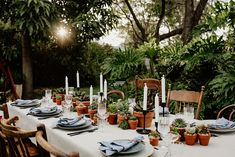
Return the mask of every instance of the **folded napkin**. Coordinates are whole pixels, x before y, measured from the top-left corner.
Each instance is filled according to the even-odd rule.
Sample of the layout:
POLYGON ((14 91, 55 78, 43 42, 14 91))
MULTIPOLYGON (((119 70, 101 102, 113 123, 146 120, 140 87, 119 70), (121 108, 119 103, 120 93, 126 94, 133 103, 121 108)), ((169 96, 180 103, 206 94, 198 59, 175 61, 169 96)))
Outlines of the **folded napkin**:
POLYGON ((25 106, 34 104, 38 104, 39 102, 39 100, 38 99, 30 100, 17 99, 14 103, 11 104, 13 105, 20 106, 24 106, 25 104, 25 106))
POLYGON ((34 108, 30 110, 31 115, 32 114, 34 114, 47 113, 45 114, 53 113, 57 111, 57 106, 52 106, 54 107, 48 107, 38 108, 34 108))
POLYGON ((106 156, 109 156, 119 152, 125 151, 129 149, 140 142, 144 140, 144 137, 142 136, 138 136, 133 139, 131 140, 122 140, 108 141, 98 142, 101 144, 99 148, 99 150, 100 150, 105 153, 106 156))
MULTIPOLYGON (((164 113, 167 114, 169 113, 169 108, 168 107, 164 107, 164 113)), ((163 107, 159 106, 159 113, 162 114, 163 114, 163 107)))
POLYGON ((208 124, 209 129, 210 128, 215 129, 228 129, 235 128, 235 122, 227 120, 227 119, 223 117, 218 119, 214 122, 216 123, 208 124))
POLYGON ((65 126, 71 126, 80 121, 83 117, 81 115, 80 117, 70 118, 60 118, 58 122, 58 125, 65 126))

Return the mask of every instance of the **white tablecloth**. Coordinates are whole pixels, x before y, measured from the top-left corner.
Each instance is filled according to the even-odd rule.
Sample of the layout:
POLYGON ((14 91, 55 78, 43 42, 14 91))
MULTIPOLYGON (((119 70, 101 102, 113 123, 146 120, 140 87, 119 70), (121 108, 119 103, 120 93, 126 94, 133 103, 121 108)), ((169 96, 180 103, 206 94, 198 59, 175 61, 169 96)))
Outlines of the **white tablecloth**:
MULTIPOLYGON (((78 151, 81 157, 99 157, 103 156, 98 149, 98 142, 102 141, 120 139, 130 139, 135 137, 138 135, 135 130, 123 130, 119 128, 115 125, 109 125, 105 126, 103 132, 99 130, 91 133, 84 133, 80 135, 72 136, 68 136, 67 133, 72 131, 61 130, 53 128, 53 127, 58 118, 51 118, 43 120, 39 120, 35 117, 27 115, 29 109, 22 109, 9 105, 8 104, 9 112, 11 117, 17 115, 20 119, 17 123, 17 125, 25 129, 30 130, 35 130, 37 125, 40 123, 44 123, 45 125, 49 143, 64 151, 68 153, 74 151, 78 151)), ((194 146, 190 146, 183 144, 172 144, 172 157, 211 157, 209 156, 218 157, 230 157, 235 156, 235 132, 231 132, 233 133, 220 134, 219 137, 212 137, 208 146, 202 146, 196 143, 194 146)), ((154 150, 153 157, 164 157, 166 152, 161 148, 158 150, 154 150)), ((145 134, 145 141, 148 142, 148 138, 145 134)))

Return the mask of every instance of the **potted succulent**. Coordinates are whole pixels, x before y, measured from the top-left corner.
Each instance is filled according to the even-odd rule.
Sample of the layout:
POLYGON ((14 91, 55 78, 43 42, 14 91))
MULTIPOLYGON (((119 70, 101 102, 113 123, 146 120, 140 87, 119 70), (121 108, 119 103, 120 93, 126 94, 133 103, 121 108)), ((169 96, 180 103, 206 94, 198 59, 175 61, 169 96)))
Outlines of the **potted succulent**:
POLYGON ((151 131, 148 135, 150 144, 153 146, 158 146, 160 137, 160 133, 155 130, 151 130, 151 131))
POLYGON ((197 136, 196 131, 196 127, 186 127, 185 130, 184 134, 185 142, 187 145, 194 145, 196 141, 197 136))
POLYGON ((109 124, 113 125, 116 124, 117 124, 117 111, 118 113, 117 104, 114 102, 110 104, 109 103, 108 108, 109 115, 108 120, 109 124))
POLYGON ((211 135, 207 125, 203 124, 203 125, 198 126, 198 136, 200 144, 201 145, 207 146, 209 143, 209 142, 211 135))
POLYGON ((125 130, 130 128, 129 127, 128 121, 129 120, 125 119, 122 121, 121 122, 119 125, 120 129, 121 128, 125 130))
POLYGON ((131 115, 128 121, 128 122, 130 129, 134 129, 133 130, 137 128, 138 122, 138 120, 136 116, 132 115, 132 117, 131 115))
POLYGON ((97 103, 93 102, 88 108, 88 113, 91 119, 93 119, 95 113, 96 115, 97 112, 97 107, 98 107, 97 103))
POLYGON ((117 104, 118 116, 118 124, 119 124, 124 120, 128 120, 128 118, 130 114, 129 109, 129 105, 127 101, 118 100, 117 104))
POLYGON ((180 135, 180 141, 184 141, 184 136, 185 128, 187 125, 187 124, 184 119, 180 118, 176 118, 172 123, 170 129, 172 130, 176 129, 180 135))
POLYGON ((56 103, 57 105, 61 105, 62 97, 60 94, 56 94, 56 103))
POLYGON ((76 106, 77 114, 79 115, 84 114, 89 112, 86 110, 88 110, 87 107, 88 106, 86 106, 82 103, 78 103, 80 104, 76 106))

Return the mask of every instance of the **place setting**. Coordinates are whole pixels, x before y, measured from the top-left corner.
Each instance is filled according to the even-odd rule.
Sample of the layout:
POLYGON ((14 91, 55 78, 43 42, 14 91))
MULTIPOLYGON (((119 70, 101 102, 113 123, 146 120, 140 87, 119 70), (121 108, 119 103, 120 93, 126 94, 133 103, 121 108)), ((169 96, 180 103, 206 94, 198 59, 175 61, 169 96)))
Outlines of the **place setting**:
POLYGON ((132 139, 122 139, 106 141, 102 141, 97 144, 99 144, 99 148, 98 148, 102 154, 102 155, 107 156, 121 156, 123 157, 131 155, 140 156, 147 156, 151 155, 153 151, 153 147, 150 145, 144 142, 144 137, 140 135, 132 139))
POLYGON ((32 108, 28 111, 30 112, 26 114, 29 115, 30 115, 38 117, 39 120, 45 119, 53 117, 57 117, 62 116, 62 110, 56 106, 43 106, 45 107, 40 107, 32 108))
POLYGON ((223 117, 221 118, 219 118, 215 120, 203 120, 203 122, 207 124, 210 131, 212 132, 219 133, 223 133, 234 132, 235 130, 235 122, 229 120, 223 117))
POLYGON ((37 107, 41 105, 41 104, 40 100, 37 99, 29 100, 18 99, 16 100, 12 103, 11 104, 12 106, 21 107, 19 108, 24 108, 37 107))
POLYGON ((63 117, 59 119, 56 123, 54 128, 60 129, 62 130, 73 131, 75 132, 70 132, 66 134, 72 136, 78 135, 85 132, 92 132, 98 129, 98 127, 97 126, 93 126, 91 120, 82 116, 78 116, 80 117, 63 117))

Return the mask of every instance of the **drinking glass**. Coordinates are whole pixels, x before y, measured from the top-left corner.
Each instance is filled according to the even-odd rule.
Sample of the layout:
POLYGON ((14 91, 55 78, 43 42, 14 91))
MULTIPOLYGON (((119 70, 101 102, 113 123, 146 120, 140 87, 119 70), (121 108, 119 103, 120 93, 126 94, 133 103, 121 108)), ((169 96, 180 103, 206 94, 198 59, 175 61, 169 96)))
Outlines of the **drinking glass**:
POLYGON ((184 117, 186 120, 188 124, 189 126, 191 122, 192 122, 194 118, 194 107, 190 106, 185 106, 184 109, 184 117))
POLYGON ((65 101, 63 105, 63 109, 65 114, 65 116, 69 116, 70 110, 71 110, 72 102, 72 95, 65 95, 65 101))
POLYGON ((45 92, 46 105, 49 106, 50 105, 52 101, 51 100, 52 94, 52 90, 48 89, 46 89, 45 92))
POLYGON ((106 103, 105 102, 101 102, 99 103, 98 104, 98 111, 97 109, 98 113, 98 116, 101 120, 100 127, 101 125, 101 130, 103 130, 104 121, 107 117, 108 115, 107 114, 106 103))
MULTIPOLYGON (((158 128, 158 130, 161 136, 163 144, 162 147, 163 148, 167 149, 167 152, 170 152, 169 151, 169 147, 170 141, 169 137, 170 127, 170 118, 168 117, 159 117, 158 128)), ((169 153, 166 153, 168 154, 169 154, 169 153)))

